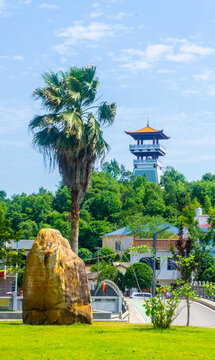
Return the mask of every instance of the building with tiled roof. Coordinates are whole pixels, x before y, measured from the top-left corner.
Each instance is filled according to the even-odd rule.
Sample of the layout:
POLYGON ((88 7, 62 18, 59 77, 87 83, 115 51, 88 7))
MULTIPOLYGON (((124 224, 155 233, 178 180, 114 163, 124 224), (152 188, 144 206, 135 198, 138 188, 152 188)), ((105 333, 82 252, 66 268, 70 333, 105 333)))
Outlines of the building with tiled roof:
MULTIPOLYGON (((176 247, 176 243, 177 239, 157 239, 156 248, 157 249, 156 256, 156 280, 162 285, 169 285, 175 283, 179 276, 179 272, 177 271, 175 262, 173 258, 170 250, 170 246, 176 247)), ((136 263, 141 262, 145 263, 152 268, 153 266, 153 253, 149 250, 153 250, 153 239, 138 239, 134 238, 130 248, 131 248, 130 255, 130 263, 132 264, 136 263), (149 251, 145 253, 136 252, 131 249, 143 245, 148 245, 149 251)))
MULTIPOLYGON (((101 235, 102 241, 102 246, 104 247, 108 247, 112 248, 115 252, 120 254, 124 252, 128 247, 130 247, 134 239, 134 235, 130 233, 132 232, 128 226, 113 231, 102 236, 101 235)), ((169 226, 169 227, 168 231, 171 233, 176 234, 180 233, 178 227, 168 224, 163 224, 163 226, 169 226)))

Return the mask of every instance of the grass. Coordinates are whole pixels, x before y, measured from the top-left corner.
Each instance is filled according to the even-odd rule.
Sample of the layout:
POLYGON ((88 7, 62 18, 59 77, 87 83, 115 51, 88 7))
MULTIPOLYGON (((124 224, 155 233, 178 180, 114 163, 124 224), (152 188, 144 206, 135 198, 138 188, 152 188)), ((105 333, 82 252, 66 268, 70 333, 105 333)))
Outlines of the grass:
POLYGON ((214 344, 215 334, 215 329, 199 328, 174 327, 168 330, 157 330, 148 325, 137 325, 121 323, 96 323, 92 326, 77 324, 70 326, 34 326, 24 325, 20 322, 12 323, 4 322, 0 324, 0 359, 8 360, 35 359, 46 360, 57 359, 61 360, 68 359, 76 360, 111 359, 142 359, 158 360, 169 359, 176 360, 181 359, 185 360, 196 359, 215 359, 215 348, 214 344))

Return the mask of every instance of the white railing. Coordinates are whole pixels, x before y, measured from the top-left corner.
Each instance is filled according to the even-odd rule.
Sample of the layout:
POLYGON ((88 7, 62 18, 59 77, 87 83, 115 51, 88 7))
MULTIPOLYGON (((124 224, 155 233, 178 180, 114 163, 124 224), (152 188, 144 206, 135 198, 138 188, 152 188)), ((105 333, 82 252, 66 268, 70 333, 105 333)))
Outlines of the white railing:
POLYGON ((148 150, 146 149, 153 150, 160 150, 164 152, 164 153, 166 152, 166 148, 160 144, 132 144, 128 146, 131 151, 140 150, 148 150))
POLYGON ((162 167, 162 162, 157 159, 146 159, 148 160, 144 159, 144 160, 139 159, 139 160, 136 159, 133 161, 134 165, 145 164, 157 164, 157 165, 162 167))

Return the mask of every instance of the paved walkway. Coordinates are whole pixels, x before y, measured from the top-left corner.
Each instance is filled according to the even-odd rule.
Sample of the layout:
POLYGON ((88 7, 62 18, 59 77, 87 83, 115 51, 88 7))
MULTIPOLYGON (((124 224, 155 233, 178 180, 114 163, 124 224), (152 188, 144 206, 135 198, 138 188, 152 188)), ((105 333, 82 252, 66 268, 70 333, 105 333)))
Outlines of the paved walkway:
POLYGON ((129 322, 132 323, 150 323, 151 321, 149 317, 145 314, 145 311, 143 307, 143 303, 145 303, 141 300, 135 299, 127 299, 128 304, 129 306, 130 318, 129 322))

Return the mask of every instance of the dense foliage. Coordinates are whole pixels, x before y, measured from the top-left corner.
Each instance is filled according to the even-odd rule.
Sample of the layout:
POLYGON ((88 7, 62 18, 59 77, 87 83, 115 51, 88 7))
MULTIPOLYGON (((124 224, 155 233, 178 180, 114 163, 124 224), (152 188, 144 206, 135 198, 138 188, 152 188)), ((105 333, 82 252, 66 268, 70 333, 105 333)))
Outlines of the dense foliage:
POLYGON ((133 288, 137 288, 140 290, 147 289, 151 287, 152 283, 152 269, 146 264, 142 263, 138 262, 140 263, 135 263, 127 268, 125 274, 124 278, 124 282, 125 286, 129 289, 133 288))
MULTIPOLYGON (((179 215, 186 216, 188 210, 194 213, 196 207, 201 206, 204 213, 215 213, 215 175, 205 174, 201 180, 188 183, 183 176, 172 168, 167 168, 162 179, 162 186, 149 182, 143 177, 134 178, 128 171, 118 165, 116 161, 104 164, 103 171, 93 171, 92 183, 81 205, 80 220, 79 247, 91 250, 101 245, 100 236, 111 231, 135 222, 138 217, 153 216, 175 225, 179 225, 179 215)), ((69 222, 71 207, 70 191, 64 184, 60 184, 55 194, 40 187, 39 193, 14 195, 9 199, 4 191, 0 191, 0 201, 1 209, 4 209, 4 218, 10 221, 11 227, 14 234, 21 230, 23 239, 34 239, 41 228, 50 227, 60 230, 64 237, 70 238, 70 227, 69 222)))
POLYGON ((211 282, 215 283, 215 265, 212 266, 205 270, 203 274, 202 275, 202 280, 204 281, 211 282))

